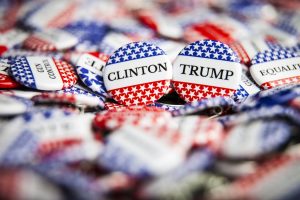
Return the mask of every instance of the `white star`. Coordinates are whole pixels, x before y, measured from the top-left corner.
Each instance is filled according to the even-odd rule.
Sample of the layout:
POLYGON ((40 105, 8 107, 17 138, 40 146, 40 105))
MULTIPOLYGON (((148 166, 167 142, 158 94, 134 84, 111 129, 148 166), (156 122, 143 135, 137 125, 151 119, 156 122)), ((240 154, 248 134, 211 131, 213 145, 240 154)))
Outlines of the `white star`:
POLYGON ((213 52, 215 52, 216 49, 213 45, 211 48, 210 46, 210 51, 213 52))
POLYGON ((220 93, 223 97, 226 93, 227 92, 223 89, 221 89, 220 93))
POLYGON ((123 91, 123 93, 127 94, 129 92, 127 88, 126 87, 123 91))
POLYGON ((119 90, 116 90, 115 95, 119 96, 121 94, 119 90))
POLYGON ((121 95, 120 98, 121 101, 124 101, 126 99, 124 95, 121 95))
POLYGON ((115 60, 115 62, 119 62, 120 61, 120 57, 116 57, 115 60))
POLYGON ((142 102, 145 103, 148 101, 147 98, 142 98, 142 102))
POLYGON ((208 87, 203 87, 203 92, 205 92, 205 93, 209 91, 208 87))
POLYGON ((150 97, 151 95, 151 93, 148 89, 145 93, 146 96, 150 97))
POLYGON ((186 89, 188 90, 192 89, 190 84, 187 84, 186 89))
POLYGON ((139 53, 140 57, 145 57, 145 53, 143 52, 141 52, 139 53))
POLYGON ((203 45, 202 48, 203 51, 207 51, 207 48, 209 48, 205 45, 203 45))
POLYGON ((156 47, 156 46, 152 44, 150 47, 151 49, 155 49, 156 47))
MULTIPOLYGON (((214 44, 216 44, 216 46, 220 46, 221 44, 222 43, 218 41, 214 44)), ((222 48, 222 47, 221 46, 221 48, 222 48)))
POLYGON ((145 90, 145 86, 143 85, 141 85, 140 88, 140 90, 145 90))
POLYGON ((135 92, 133 93, 137 92, 137 88, 136 87, 133 87, 131 88, 132 92, 135 92))
POLYGON ((210 40, 208 41, 207 42, 208 45, 212 45, 213 43, 214 42, 210 40))
POLYGON ((124 55, 123 58, 124 60, 128 60, 129 56, 128 55, 124 55))
POLYGON ((131 49, 127 49, 126 52, 127 54, 131 54, 132 52, 132 50, 131 49))
POLYGON ((148 87, 151 91, 154 87, 153 84, 149 84, 148 87))
POLYGON ((129 94, 128 98, 131 99, 135 98, 134 97, 134 95, 133 94, 129 94))
POLYGON ((132 59, 135 59, 137 56, 134 52, 131 56, 132 59))
POLYGON ((187 94, 185 90, 182 90, 181 93, 184 97, 186 94, 187 94))
POLYGON ((136 95, 139 99, 140 98, 143 96, 141 92, 137 92, 139 93, 136 93, 136 95))
POLYGON ((157 85, 157 87, 162 88, 160 87, 164 87, 163 86, 161 82, 158 82, 157 85))
POLYGON ((162 52, 162 50, 160 49, 156 49, 156 53, 159 54, 163 53, 162 52))
POLYGON ((201 89, 200 88, 199 86, 195 86, 194 90, 197 92, 201 89))
POLYGON ((151 56, 149 55, 153 55, 153 51, 149 50, 151 51, 148 51, 148 55, 151 56))
POLYGON ((117 54, 120 56, 124 55, 124 51, 120 50, 117 54))
POLYGON ((132 48, 136 47, 135 46, 135 43, 131 43, 129 46, 132 48))
POLYGON ((137 104, 135 105, 139 104, 139 100, 137 99, 135 99, 134 102, 134 104, 137 104))
POLYGON ((192 55, 193 55, 194 51, 192 49, 188 51, 189 53, 187 54, 192 55))
POLYGON ((208 52, 206 52, 205 55, 205 57, 210 57, 210 53, 208 52))
POLYGON ((195 50, 198 50, 199 49, 199 45, 197 44, 195 44, 194 47, 195 50))
POLYGON ((144 46, 141 48, 145 51, 149 50, 148 49, 148 46, 144 46))
POLYGON ((134 50, 136 53, 140 51, 140 48, 136 47, 135 48, 134 50))
POLYGON ((191 99, 194 95, 195 97, 195 92, 191 91, 189 95, 190 95, 191 99))
POLYGON ((180 83, 180 85, 179 83, 177 87, 180 89, 183 89, 184 87, 182 83, 180 83))
POLYGON ((218 93, 217 92, 216 88, 212 88, 211 93, 216 94, 214 93, 218 93))
POLYGON ((158 95, 160 93, 158 89, 156 89, 152 92, 156 95, 158 95))
POLYGON ((217 53, 212 54, 214 55, 214 58, 218 58, 219 54, 217 53))
POLYGON ((198 96, 200 99, 203 98, 203 94, 201 93, 199 93, 198 96))
POLYGON ((202 54, 202 52, 201 51, 197 51, 197 56, 201 56, 202 54))

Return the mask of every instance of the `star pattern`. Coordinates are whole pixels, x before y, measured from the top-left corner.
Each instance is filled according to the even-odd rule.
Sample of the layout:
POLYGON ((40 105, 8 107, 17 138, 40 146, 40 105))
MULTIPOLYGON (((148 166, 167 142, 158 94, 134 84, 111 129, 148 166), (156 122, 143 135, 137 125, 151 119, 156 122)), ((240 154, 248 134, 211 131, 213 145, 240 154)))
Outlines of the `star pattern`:
POLYGON ((268 89, 274 88, 279 86, 291 84, 300 83, 300 76, 294 76, 296 77, 292 77, 276 80, 267 82, 262 84, 260 87, 265 90, 268 89))
POLYGON ((167 111, 171 111, 170 112, 178 109, 184 105, 173 105, 167 104, 156 102, 152 105, 150 106, 154 106, 162 109, 167 111))
POLYGON ((282 49, 275 49, 277 50, 267 51, 261 52, 255 55, 251 62, 253 66, 254 65, 256 64, 268 62, 276 60, 286 59, 290 58, 299 57, 299 56, 297 53, 282 49))
POLYGON ((60 91, 57 91, 57 93, 73 94, 77 95, 75 94, 83 95, 91 97, 95 97, 100 98, 98 99, 102 102, 104 102, 106 99, 107 98, 101 95, 98 95, 78 85, 75 85, 71 87, 60 91))
POLYGON ((240 84, 239 86, 235 92, 232 97, 234 101, 238 103, 242 103, 249 95, 249 94, 240 84))
POLYGON ((146 105, 150 104, 154 102, 163 96, 168 88, 169 88, 170 80, 163 80, 161 81, 149 82, 144 84, 140 84, 132 86, 120 88, 112 90, 109 91, 110 96, 111 96, 118 102, 124 105, 146 105))
POLYGON ((63 87, 60 89, 65 89, 70 87, 76 83, 78 79, 77 75, 72 65, 68 64, 67 62, 55 59, 53 59, 54 62, 57 68, 63 82, 63 87))
POLYGON ((213 86, 201 84, 187 83, 185 82, 173 81, 173 84, 176 89, 176 91, 182 99, 188 102, 198 101, 198 100, 216 97, 220 96, 224 96, 225 97, 233 95, 235 91, 235 89, 231 89, 220 87, 213 86))
POLYGON ((19 57, 21 58, 11 60, 11 68, 10 68, 12 76, 13 76, 16 81, 25 86, 30 88, 37 89, 36 86, 34 77, 26 57, 19 57))
MULTIPOLYGON (((97 74, 90 70, 89 69, 90 66, 87 67, 83 66, 77 66, 77 72, 79 77, 84 84, 93 91, 103 96, 108 96, 107 91, 104 84, 103 77, 98 74, 97 74)), ((101 55, 97 56, 101 61, 99 62, 103 61, 103 65, 105 65, 106 61, 108 60, 108 56, 107 56, 103 54, 99 54, 101 55)))
POLYGON ((218 41, 208 40, 200 40, 202 41, 197 41, 189 45, 182 50, 179 55, 195 57, 220 60, 231 62, 240 62, 240 61, 236 54, 229 46, 218 41))
POLYGON ((152 44, 144 42, 134 42, 120 48, 111 55, 106 65, 107 66, 111 65, 112 64, 120 63, 129 61, 134 60, 161 55, 165 55, 165 53, 158 47, 152 44))
POLYGON ((10 65, 10 63, 8 59, 6 59, 0 58, 0 88, 6 88, 4 89, 11 88, 16 88, 20 86, 20 84, 13 79, 14 78, 9 75, 10 65))

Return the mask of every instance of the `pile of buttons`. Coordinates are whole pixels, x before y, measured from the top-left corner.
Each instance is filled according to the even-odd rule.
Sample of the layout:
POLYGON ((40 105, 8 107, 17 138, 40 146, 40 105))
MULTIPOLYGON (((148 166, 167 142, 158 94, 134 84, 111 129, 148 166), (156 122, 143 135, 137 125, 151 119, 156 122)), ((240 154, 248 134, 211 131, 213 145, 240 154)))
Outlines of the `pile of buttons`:
POLYGON ((30 199, 59 200, 136 199, 140 200, 165 199, 179 200, 186 199, 228 200, 233 199, 300 199, 300 191, 300 3, 296 0, 208 0, 163 0, 51 0, 0 0, 0 199, 13 200, 26 200, 30 199))

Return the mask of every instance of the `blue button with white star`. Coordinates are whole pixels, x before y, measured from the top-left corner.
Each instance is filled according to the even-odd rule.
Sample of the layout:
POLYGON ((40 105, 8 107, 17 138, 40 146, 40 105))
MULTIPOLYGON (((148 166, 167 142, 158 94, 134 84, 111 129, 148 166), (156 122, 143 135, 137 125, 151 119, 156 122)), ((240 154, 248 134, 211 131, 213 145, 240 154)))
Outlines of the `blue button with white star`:
POLYGON ((107 62, 103 72, 103 77, 105 86, 110 96, 119 103, 123 105, 148 105, 153 103, 163 96, 169 88, 171 77, 172 79, 172 66, 170 61, 162 49, 152 44, 145 42, 132 42, 120 48, 111 56, 107 62))
POLYGON ((218 41, 208 40, 203 40, 201 41, 197 41, 186 46, 179 54, 175 60, 173 66, 173 75, 172 82, 175 89, 181 98, 187 102, 191 102, 219 96, 231 96, 237 89, 241 79, 242 67, 237 56, 229 46, 218 41))
POLYGON ((33 56, 26 57, 21 57, 14 59, 12 59, 10 71, 11 71, 11 74, 16 81, 25 86, 34 89, 51 91, 55 90, 59 90, 69 88, 77 82, 77 76, 73 67, 69 64, 63 61, 55 59, 51 57, 33 56))

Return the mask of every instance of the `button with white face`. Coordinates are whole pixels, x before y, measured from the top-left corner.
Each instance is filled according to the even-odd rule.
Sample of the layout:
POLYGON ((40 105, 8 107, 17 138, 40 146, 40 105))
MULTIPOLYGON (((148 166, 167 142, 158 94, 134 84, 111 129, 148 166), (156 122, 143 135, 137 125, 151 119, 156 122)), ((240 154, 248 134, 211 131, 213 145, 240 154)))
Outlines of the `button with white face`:
POLYGON ((269 89, 283 85, 299 83, 300 81, 300 56, 293 52, 287 50, 279 49, 281 50, 265 51, 257 54, 252 60, 252 64, 250 70, 251 75, 257 84, 263 89, 269 89))
POLYGON ((110 57, 104 69, 103 74, 104 83, 107 90, 111 97, 121 104, 126 105, 147 105, 153 103, 164 95, 168 90, 172 74, 172 65, 165 53, 158 47, 152 44, 144 42, 135 42, 126 45, 120 48, 112 55, 110 57))
POLYGON ((182 99, 188 102, 198 101, 198 100, 220 96, 231 96, 236 90, 240 82, 241 76, 242 68, 236 55, 229 46, 220 42, 211 40, 202 40, 190 44, 183 49, 175 60, 173 66, 173 75, 172 82, 176 91, 182 99))
POLYGON ((73 85, 77 82, 77 76, 72 66, 66 62, 51 58, 51 57, 38 57, 31 56, 33 57, 23 57, 17 58, 12 60, 11 67, 11 73, 15 80, 21 84, 25 86, 33 89, 53 91, 54 90, 59 90, 71 87, 73 85))

